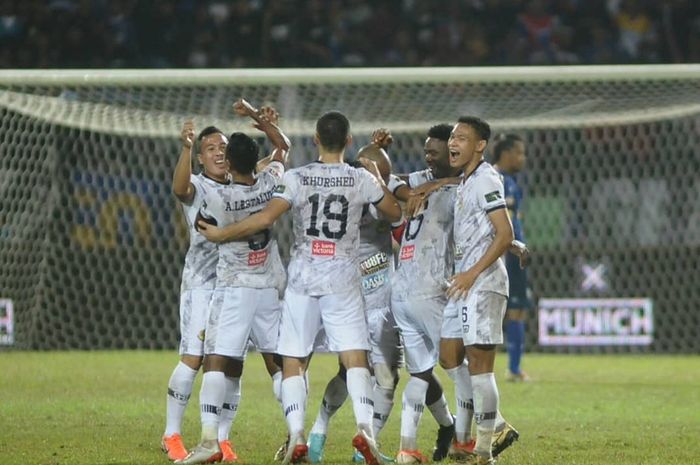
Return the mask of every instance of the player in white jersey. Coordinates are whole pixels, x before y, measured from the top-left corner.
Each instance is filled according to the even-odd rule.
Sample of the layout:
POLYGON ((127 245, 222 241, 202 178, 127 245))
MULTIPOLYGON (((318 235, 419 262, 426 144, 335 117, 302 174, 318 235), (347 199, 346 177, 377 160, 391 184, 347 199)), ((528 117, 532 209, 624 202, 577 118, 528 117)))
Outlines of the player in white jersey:
MULTIPOLYGON (((392 235, 392 228, 400 226, 402 222, 392 223, 383 218, 372 204, 364 206, 360 226, 360 242, 359 261, 362 291, 366 309, 370 341, 370 362, 375 381, 373 391, 374 412, 373 427, 376 438, 384 427, 393 406, 394 393, 399 377, 398 371, 401 361, 401 353, 399 336, 395 321, 390 309, 391 297, 390 277, 394 270, 392 235)), ((342 405, 347 397, 346 374, 344 367, 340 364, 339 373, 327 384, 319 411, 309 436, 309 460, 314 464, 322 461, 329 420, 342 405)), ((392 193, 405 183, 391 173, 391 162, 385 151, 375 144, 369 144, 358 151, 357 159, 369 159, 375 162, 384 182, 392 193)), ((360 463, 364 460, 357 450, 352 460, 360 463)), ((382 461, 392 461, 389 457, 382 455, 382 461)))
POLYGON ((457 309, 461 322, 463 339, 473 393, 474 413, 477 430, 474 452, 465 458, 469 464, 494 464, 491 450, 499 404, 498 391, 493 371, 497 344, 503 343, 502 327, 508 293, 508 278, 502 256, 509 248, 514 238, 512 226, 506 210, 503 184, 497 171, 482 158, 490 136, 490 126, 484 121, 475 117, 461 117, 453 129, 448 144, 450 152, 450 166, 462 168, 464 178, 458 187, 454 218, 454 228, 456 272, 447 291, 449 301, 445 314, 449 314, 453 309, 457 309))
MULTIPOLYGON (((434 461, 441 460, 448 452, 451 459, 458 461, 464 460, 474 450, 475 442, 471 437, 471 428, 473 416, 473 399, 471 383, 466 361, 460 319, 455 307, 451 306, 445 308, 439 342, 439 358, 440 364, 454 382, 457 400, 454 439, 450 445, 450 433, 445 427, 441 427, 433 456, 434 461)), ((462 172, 459 167, 450 167, 447 143, 453 126, 439 125, 430 129, 425 147, 426 162, 430 169, 412 174, 419 180, 409 182, 411 192, 397 191, 397 196, 402 199, 410 194, 407 211, 410 217, 416 219, 427 210, 434 208, 434 202, 426 201, 428 195, 434 192, 439 192, 449 185, 456 186, 463 179, 457 175, 462 172)), ((519 438, 518 432, 502 418, 499 411, 497 415, 496 430, 492 444, 492 451, 494 458, 519 438)), ((454 247, 452 230, 453 226, 453 208, 450 208, 448 223, 442 231, 436 229, 435 233, 449 238, 449 249, 454 247)), ((513 241, 510 251, 523 261, 529 256, 529 252, 523 244, 513 241)), ((427 405, 432 408, 430 403, 432 384, 429 384, 426 399, 427 405)), ((414 283, 421 270, 417 269, 414 277, 408 280, 414 283)), ((453 268, 453 262, 449 261, 449 269, 453 268)), ((434 265, 429 265, 429 269, 434 269, 434 265)))
POLYGON ((339 353, 341 361, 347 370, 347 388, 353 404, 358 430, 352 442, 370 465, 378 465, 378 454, 372 431, 372 389, 366 352, 369 348, 367 327, 360 288, 360 278, 358 258, 360 218, 364 204, 372 203, 391 222, 401 218, 400 207, 384 183, 374 163, 364 161, 363 165, 373 173, 343 163, 344 151, 351 141, 348 118, 338 112, 327 112, 317 121, 315 139, 319 152, 319 161, 287 172, 274 197, 262 211, 237 224, 219 228, 200 223, 209 238, 218 241, 242 238, 269 227, 286 211, 292 209, 294 238, 281 324, 278 351, 283 357, 283 372, 282 397, 290 438, 285 463, 305 461, 308 449, 304 436, 304 421, 307 392, 304 375, 317 333, 323 325, 331 350, 339 353))
POLYGON ((170 377, 168 388, 165 432, 162 439, 162 447, 170 460, 182 460, 187 454, 181 436, 182 418, 191 394, 193 382, 202 363, 204 334, 209 302, 215 285, 217 254, 216 246, 194 231, 197 214, 208 192, 220 190, 228 185, 227 172, 224 160, 225 147, 228 141, 225 135, 217 128, 210 126, 201 131, 197 138, 199 148, 197 158, 203 170, 200 174, 192 175, 192 154, 195 137, 193 122, 185 122, 181 132, 182 150, 173 175, 172 190, 181 203, 187 223, 190 239, 182 276, 180 306, 180 361, 170 377))
MULTIPOLYGON (((398 268, 392 279, 392 311, 400 328, 406 359, 406 366, 411 376, 403 393, 401 427, 401 446, 396 459, 397 463, 416 463, 428 460, 419 451, 417 445, 417 426, 426 403, 440 426, 432 460, 439 461, 444 459, 454 434, 454 422, 441 386, 432 370, 437 363, 443 310, 446 302, 444 295, 446 279, 453 274, 452 212, 456 185, 446 184, 425 201, 420 212, 409 219, 401 238, 401 247, 398 255, 398 268)), ((396 192, 400 199, 408 199, 414 189, 436 179, 445 179, 457 173, 448 164, 447 142, 451 129, 449 125, 437 125, 429 129, 424 148, 428 169, 412 173, 405 177, 409 184, 396 192)), ((388 132, 384 134, 375 134, 375 138, 387 140, 388 132)))
MULTIPOLYGON (((204 373, 200 396, 202 430, 201 441, 181 463, 189 464, 216 461, 235 462, 238 458, 228 437, 240 400, 240 381, 249 338, 262 354, 271 375, 281 381, 281 373, 273 360, 277 342, 280 312, 278 289, 283 288, 285 273, 276 242, 268 228, 256 235, 241 240, 219 244, 215 286, 206 327, 204 347, 204 373)), ((242 99, 234 103, 234 110, 240 115, 251 117, 268 136, 275 148, 263 170, 256 174, 259 148, 255 141, 243 133, 233 133, 226 148, 226 161, 232 180, 229 188, 207 193, 200 214, 203 219, 219 225, 227 225, 240 221, 264 208, 281 180, 290 144, 288 140, 276 125, 276 112, 269 107, 259 112, 242 99)))

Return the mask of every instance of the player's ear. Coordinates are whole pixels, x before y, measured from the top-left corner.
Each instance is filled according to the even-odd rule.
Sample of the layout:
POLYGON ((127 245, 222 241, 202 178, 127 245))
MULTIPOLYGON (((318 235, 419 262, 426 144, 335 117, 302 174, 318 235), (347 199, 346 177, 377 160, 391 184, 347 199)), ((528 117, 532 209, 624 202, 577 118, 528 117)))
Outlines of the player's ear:
POLYGON ((197 156, 197 160, 199 165, 204 165, 203 160, 202 162, 202 157, 201 153, 198 153, 197 156))
POLYGON ((480 140, 477 144, 476 150, 478 151, 476 152, 484 152, 485 149, 487 145, 487 141, 485 140, 480 140))
POLYGON ((319 146, 320 144, 320 138, 318 134, 319 133, 315 133, 313 137, 313 141, 314 145, 319 146))
POLYGON ((352 135, 349 134, 346 138, 345 146, 348 147, 352 144, 352 135))

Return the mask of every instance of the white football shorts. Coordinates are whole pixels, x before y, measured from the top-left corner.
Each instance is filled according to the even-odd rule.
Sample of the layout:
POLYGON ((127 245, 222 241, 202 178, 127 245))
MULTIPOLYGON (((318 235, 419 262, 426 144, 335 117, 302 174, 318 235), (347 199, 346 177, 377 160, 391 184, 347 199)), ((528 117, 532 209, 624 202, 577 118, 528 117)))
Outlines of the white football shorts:
POLYGON ((274 352, 277 345, 281 313, 278 290, 274 288, 259 289, 239 287, 215 289, 212 299, 210 314, 207 324, 204 350, 205 354, 213 354, 236 358, 244 358, 246 354, 249 340, 253 342, 259 352, 274 352))
POLYGON ((299 294, 288 288, 285 293, 282 309, 279 340, 277 351, 280 355, 292 357, 306 357, 313 351, 315 341, 318 345, 317 336, 321 327, 325 330, 328 348, 332 352, 342 352, 352 350, 369 350, 368 330, 362 295, 359 286, 340 293, 316 296, 311 296, 299 294))

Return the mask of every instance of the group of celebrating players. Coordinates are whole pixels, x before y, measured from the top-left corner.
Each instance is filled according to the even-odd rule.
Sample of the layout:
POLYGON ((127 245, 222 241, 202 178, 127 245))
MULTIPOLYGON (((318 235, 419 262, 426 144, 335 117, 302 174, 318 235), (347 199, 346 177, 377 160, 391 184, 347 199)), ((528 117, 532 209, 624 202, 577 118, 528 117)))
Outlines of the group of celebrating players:
POLYGON ((410 376, 402 395, 400 450, 394 459, 398 464, 427 462, 417 445, 417 427, 426 404, 439 426, 433 460, 451 459, 464 464, 492 464, 496 456, 518 439, 518 432, 501 417, 494 368, 496 346, 503 342, 502 326, 510 287, 502 255, 508 251, 526 262, 528 249, 514 238, 500 173, 482 157, 491 135, 489 124, 477 117, 460 117, 455 125, 439 124, 428 129, 424 149, 427 168, 404 176, 394 176, 386 150, 394 138, 383 128, 372 133, 372 143, 359 150, 355 162, 345 163, 345 150, 352 142, 348 118, 334 110, 318 118, 314 138, 319 160, 298 168, 285 170, 291 143, 278 126, 278 113, 271 107, 254 108, 243 99, 233 104, 235 114, 253 119, 253 126, 267 134, 273 153, 258 161, 258 143, 241 131, 227 136, 215 127, 206 127, 196 138, 192 123, 186 122, 181 133, 182 149, 173 178, 173 191, 182 204, 190 231, 190 244, 183 271, 180 308, 181 326, 180 360, 169 381, 163 448, 176 463, 236 462, 238 458, 228 436, 240 402, 240 380, 249 341, 262 355, 287 423, 289 436, 275 457, 284 463, 321 462, 330 418, 350 395, 357 426, 354 461, 375 465, 392 460, 379 452, 376 440, 391 411, 402 360, 410 376), (308 383, 307 370, 313 351, 338 352, 339 372, 327 385, 316 421, 306 438, 304 424, 308 383), (179 431, 197 371, 203 366, 204 375, 200 393, 201 441, 188 453, 179 431), (291 209, 293 241, 288 268, 284 268, 272 229, 276 220, 291 209), (457 403, 453 416, 433 369, 439 362, 454 383, 457 403), (192 174, 192 157, 196 143, 201 174, 192 174), (405 217, 398 200, 406 202, 405 217))

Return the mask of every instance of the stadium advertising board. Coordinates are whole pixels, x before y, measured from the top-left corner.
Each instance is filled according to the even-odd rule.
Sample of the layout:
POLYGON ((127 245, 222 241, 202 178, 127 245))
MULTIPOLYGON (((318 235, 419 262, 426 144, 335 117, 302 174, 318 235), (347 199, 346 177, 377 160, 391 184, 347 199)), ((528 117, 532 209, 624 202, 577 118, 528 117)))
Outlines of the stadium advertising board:
POLYGON ((539 344, 545 346, 594 346, 617 345, 644 346, 652 344, 654 327, 652 300, 647 298, 623 299, 592 299, 540 299, 538 307, 539 333, 539 344))
POLYGON ((14 345, 14 333, 13 310, 13 301, 10 299, 0 299, 0 345, 14 345))

